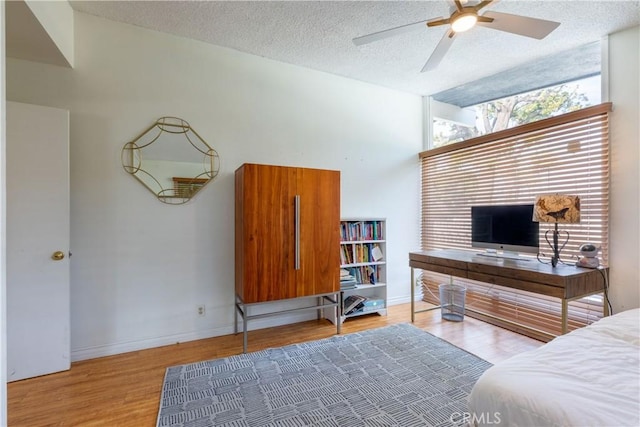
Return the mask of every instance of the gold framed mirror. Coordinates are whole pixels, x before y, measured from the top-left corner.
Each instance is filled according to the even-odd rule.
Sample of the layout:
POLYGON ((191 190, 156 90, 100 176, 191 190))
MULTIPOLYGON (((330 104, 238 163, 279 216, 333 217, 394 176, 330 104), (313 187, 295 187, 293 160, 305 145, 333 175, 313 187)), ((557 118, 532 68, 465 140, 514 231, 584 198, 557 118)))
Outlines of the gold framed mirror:
POLYGON ((202 139, 198 133, 184 119, 166 116, 159 119, 137 137, 124 145, 121 155, 122 164, 125 171, 133 176, 157 197, 161 202, 169 204, 181 204, 185 203, 195 196, 205 185, 214 180, 218 174, 220 166, 219 154, 202 139))

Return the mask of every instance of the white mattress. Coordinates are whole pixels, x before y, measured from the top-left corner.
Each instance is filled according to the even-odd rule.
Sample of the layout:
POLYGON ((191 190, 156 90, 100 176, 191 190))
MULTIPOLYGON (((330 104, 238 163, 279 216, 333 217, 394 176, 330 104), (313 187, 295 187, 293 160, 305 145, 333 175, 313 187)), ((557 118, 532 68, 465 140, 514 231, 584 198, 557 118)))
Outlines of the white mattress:
POLYGON ((640 309, 633 309, 603 319, 593 324, 557 338, 537 349, 521 354, 492 367, 483 374, 472 390, 469 405, 473 420, 479 426, 541 427, 552 426, 586 426, 603 427, 640 426, 640 309))

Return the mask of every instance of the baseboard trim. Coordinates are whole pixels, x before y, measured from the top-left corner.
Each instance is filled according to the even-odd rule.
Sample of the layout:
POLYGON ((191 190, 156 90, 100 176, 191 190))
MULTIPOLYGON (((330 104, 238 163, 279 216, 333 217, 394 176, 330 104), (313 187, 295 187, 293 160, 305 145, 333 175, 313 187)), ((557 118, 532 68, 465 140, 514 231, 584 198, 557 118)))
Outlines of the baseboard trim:
MULTIPOLYGON (((410 295, 403 295, 405 296, 401 296, 392 298, 388 298, 387 303, 388 306, 398 305, 401 304, 410 303, 411 299, 410 295)), ((416 292, 415 299, 415 301, 421 301, 422 299, 422 293, 420 292, 421 293, 416 292)))
MULTIPOLYGON (((70 354, 71 362, 74 362, 142 350, 192 341, 226 335, 230 335, 234 333, 234 327, 232 324, 226 326, 185 333, 132 341, 76 349, 72 349, 70 354)), ((316 319, 317 317, 316 312, 277 316, 254 320, 248 323, 248 330, 255 330, 301 322, 316 319)), ((238 327, 241 334, 242 332, 242 322, 240 321, 238 327)), ((239 346, 238 353, 242 353, 242 347, 239 346)))
POLYGON ((191 332, 183 334, 178 334, 126 342, 123 342, 77 349, 71 351, 71 361, 74 362, 119 354, 175 344, 185 342, 225 335, 233 333, 233 326, 223 327, 191 332))
MULTIPOLYGON (((79 361, 154 348, 168 345, 233 334, 235 328, 231 325, 178 334, 104 345, 75 349, 70 352, 71 363, 79 361)), ((311 312, 269 317, 251 321, 248 325, 248 330, 255 330, 301 322, 316 319, 316 312, 311 312)), ((389 298, 386 305, 391 306, 410 302, 410 295, 389 298)), ((422 295, 416 295, 416 301, 421 300, 422 295)), ((239 322, 239 330, 242 331, 242 322, 239 322)), ((243 351, 240 346, 238 352, 243 351)))

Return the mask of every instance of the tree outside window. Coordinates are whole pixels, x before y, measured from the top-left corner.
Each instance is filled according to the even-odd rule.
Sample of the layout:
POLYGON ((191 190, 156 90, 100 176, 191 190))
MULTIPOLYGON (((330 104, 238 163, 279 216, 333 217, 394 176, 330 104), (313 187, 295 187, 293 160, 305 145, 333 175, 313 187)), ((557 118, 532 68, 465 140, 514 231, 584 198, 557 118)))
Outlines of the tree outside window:
POLYGON ((470 127, 437 118, 433 119, 433 148, 533 122, 580 109, 600 103, 600 75, 516 95, 469 107, 475 109, 476 119, 475 127, 470 127))

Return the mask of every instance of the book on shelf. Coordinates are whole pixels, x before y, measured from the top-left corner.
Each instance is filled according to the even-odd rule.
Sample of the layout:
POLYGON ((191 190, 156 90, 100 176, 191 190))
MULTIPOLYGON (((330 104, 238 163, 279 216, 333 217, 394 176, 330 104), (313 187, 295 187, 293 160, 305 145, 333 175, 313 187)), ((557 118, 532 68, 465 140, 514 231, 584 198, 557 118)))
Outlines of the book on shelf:
POLYGON ((376 265, 369 265, 367 266, 357 266, 348 268, 349 276, 341 276, 341 282, 354 279, 357 284, 375 284, 379 281, 380 275, 380 271, 376 265))
POLYGON ((369 297, 364 301, 363 302, 363 308, 370 308, 377 309, 384 308, 385 304, 385 303, 384 299, 374 295, 374 296, 369 297))
POLYGON ((384 255, 383 255, 382 251, 378 245, 375 245, 371 250, 371 256, 372 260, 376 262, 381 260, 382 259, 384 255))
POLYGON ((368 265, 367 270, 369 282, 371 284, 375 284, 376 282, 376 269, 368 265))
POLYGON ((372 312, 376 312, 385 308, 384 305, 372 306, 363 305, 363 306, 358 310, 364 313, 372 312))
POLYGON ((344 269, 340 269, 340 289, 342 290, 346 290, 355 289, 357 284, 356 278, 352 275, 351 275, 349 271, 344 269))
POLYGON ((341 249, 341 263, 344 264, 349 264, 353 263, 353 254, 351 250, 347 245, 343 245, 341 249))
POLYGON ((346 314, 351 314, 359 309, 363 307, 363 302, 367 300, 365 297, 358 295, 349 295, 344 299, 343 304, 343 312, 346 314))
POLYGON ((355 279, 355 276, 348 270, 343 269, 345 268, 341 268, 340 271, 340 280, 348 280, 355 279))
POLYGON ((341 241, 377 240, 384 239, 382 229, 382 222, 374 220, 372 221, 342 221, 340 227, 341 241))

